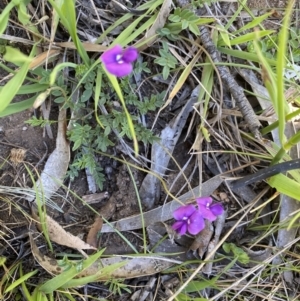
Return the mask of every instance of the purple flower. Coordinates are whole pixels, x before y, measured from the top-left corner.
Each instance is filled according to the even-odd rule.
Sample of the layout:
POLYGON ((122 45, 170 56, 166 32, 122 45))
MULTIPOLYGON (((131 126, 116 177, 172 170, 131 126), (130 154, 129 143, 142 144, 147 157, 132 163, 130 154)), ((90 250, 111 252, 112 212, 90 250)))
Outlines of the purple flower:
POLYGON ((205 225, 204 219, 203 218, 200 212, 192 205, 185 205, 187 206, 182 206, 173 212, 173 216, 177 221, 173 224, 172 228, 181 235, 183 235, 187 232, 194 235, 198 234, 198 233, 204 229, 205 225))
POLYGON ((138 56, 138 51, 137 49, 133 47, 129 47, 123 50, 121 46, 117 45, 112 48, 104 52, 100 58, 108 72, 118 77, 122 77, 126 76, 131 73, 133 69, 132 64, 137 58, 138 56))
POLYGON ((215 203, 217 204, 212 204, 212 200, 213 201, 211 197, 201 197, 197 199, 196 200, 198 205, 198 209, 200 213, 203 217, 204 218, 210 221, 212 221, 216 220, 217 216, 222 214, 224 210, 223 206, 221 204, 215 203))

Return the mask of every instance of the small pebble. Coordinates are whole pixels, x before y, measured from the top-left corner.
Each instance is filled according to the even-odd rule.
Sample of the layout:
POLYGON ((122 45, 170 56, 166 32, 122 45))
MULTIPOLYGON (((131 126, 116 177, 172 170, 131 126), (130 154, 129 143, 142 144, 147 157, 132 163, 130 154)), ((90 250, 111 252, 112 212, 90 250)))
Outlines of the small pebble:
POLYGON ((26 131, 28 129, 25 125, 22 129, 24 131, 26 131))

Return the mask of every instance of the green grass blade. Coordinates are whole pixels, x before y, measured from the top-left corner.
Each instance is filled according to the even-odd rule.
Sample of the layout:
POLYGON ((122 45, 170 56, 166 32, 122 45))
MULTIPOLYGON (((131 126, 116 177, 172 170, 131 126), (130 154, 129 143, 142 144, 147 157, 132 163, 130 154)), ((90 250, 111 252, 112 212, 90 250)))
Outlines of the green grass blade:
POLYGON ((277 111, 279 123, 278 132, 279 130, 279 138, 282 146, 285 141, 284 129, 285 131, 285 116, 288 112, 288 108, 284 93, 284 70, 286 63, 286 54, 288 38, 288 33, 291 16, 294 3, 294 0, 293 1, 289 1, 289 3, 285 13, 284 21, 280 32, 278 38, 279 42, 277 54, 277 66, 276 70, 277 76, 277 111))
MULTIPOLYGON (((102 42, 109 33, 118 26, 122 24, 126 21, 132 18, 132 14, 126 14, 119 19, 115 22, 108 28, 107 28, 97 40, 96 42, 97 44, 102 42)), ((157 7, 163 3, 163 1, 161 0, 151 0, 153 1, 148 1, 139 7, 139 9, 144 10, 142 9, 147 9, 149 10, 145 13, 147 14, 152 11, 156 9, 156 7, 157 7)), ((120 43, 124 46, 129 44, 125 44, 124 41, 126 39, 130 40, 130 38, 128 35, 129 31, 126 31, 126 30, 119 34, 119 35, 112 45, 114 45, 120 43)), ((145 17, 142 16, 137 19, 140 20, 145 17)), ((136 29, 139 30, 139 28, 136 29)), ((136 22, 135 20, 134 23, 136 22)))
POLYGON ((53 0, 49 0, 49 1, 52 6, 56 11, 60 18, 62 23, 68 31, 74 43, 76 48, 84 62, 86 66, 90 66, 90 60, 86 51, 83 45, 78 37, 76 27, 76 23, 75 2, 72 0, 67 0, 63 1, 63 4, 60 9, 59 7, 53 0))
POLYGON ((62 288, 66 289, 67 288, 71 288, 85 285, 91 282, 95 282, 102 278, 109 278, 108 276, 113 272, 118 269, 126 265, 128 261, 124 260, 123 262, 118 262, 101 268, 96 274, 76 279, 72 279, 63 285, 62 288))
POLYGON ((8 24, 9 16, 10 11, 17 5, 12 1, 8 3, 2 11, 0 17, 0 35, 2 35, 6 29, 8 24))
POLYGON ((82 263, 79 269, 77 266, 73 266, 68 269, 45 283, 38 290, 46 294, 51 293, 61 287, 80 273, 84 270, 91 266, 103 253, 105 249, 103 249, 87 258, 87 259, 83 260, 82 263))
MULTIPOLYGON (((154 15, 150 18, 144 23, 139 27, 135 29, 133 33, 128 36, 127 39, 124 40, 121 32, 120 36, 116 39, 117 41, 119 37, 120 39, 120 44, 126 46, 124 45, 128 45, 133 41, 141 34, 149 28, 151 27, 151 26, 155 20, 157 16, 158 15, 154 15)), ((114 43, 112 44, 115 44, 115 40, 114 43)))
MULTIPOLYGON (((278 120, 266 127, 261 130, 261 133, 263 136, 267 134, 276 128, 277 128, 279 123, 278 120)), ((290 121, 290 120, 299 115, 300 115, 300 109, 298 109, 293 112, 287 115, 286 116, 285 118, 286 122, 290 121)))
POLYGON ((34 101, 35 103, 36 96, 33 97, 26 100, 11 104, 10 104, 1 112, 0 113, 0 117, 4 117, 7 116, 20 112, 24 111, 30 108, 32 108, 34 101))
MULTIPOLYGON (((275 32, 272 30, 265 30, 263 31, 254 32, 242 35, 238 37, 234 38, 230 40, 230 45, 232 46, 241 44, 249 42, 255 40, 255 38, 261 38, 269 35, 275 32)), ((226 41, 222 40, 221 39, 218 43, 218 46, 222 46, 226 45, 226 41)))
POLYGON ((272 15, 272 12, 269 12, 265 14, 260 16, 255 17, 252 21, 248 23, 244 26, 239 29, 232 34, 236 34, 253 28, 258 26, 271 15, 272 15))
POLYGON ((58 72, 65 68, 66 67, 70 67, 75 69, 77 66, 77 64, 69 62, 64 62, 66 63, 62 63, 56 66, 52 71, 50 75, 49 82, 50 80, 50 86, 53 86, 57 77, 58 72))
POLYGON ((279 192, 284 194, 292 198, 300 201, 300 183, 299 183, 292 179, 282 174, 278 174, 278 175, 272 177, 268 180, 268 184, 279 192))
MULTIPOLYGON (((17 93, 17 95, 24 95, 31 94, 43 91, 44 91, 50 86, 47 84, 43 84, 35 83, 37 84, 24 85, 21 87, 17 93)), ((1 88, 0 90, 1 92, 1 88)))
POLYGON ((277 153, 273 160, 272 161, 271 165, 278 163, 283 157, 293 146, 297 145, 300 141, 300 132, 298 132, 290 138, 282 147, 277 153))
POLYGON ((100 120, 97 111, 98 113, 98 105, 100 97, 101 88, 102 80, 102 73, 100 68, 98 68, 97 71, 97 75, 95 85, 95 99, 94 97, 95 105, 94 109, 95 111, 95 117, 99 125, 104 129, 104 127, 100 120))
MULTIPOLYGON (((258 58, 257 54, 253 53, 250 53, 246 51, 243 51, 231 49, 220 47, 216 48, 222 53, 227 54, 231 56, 250 61, 260 63, 260 59, 258 58)), ((270 66, 276 66, 277 64, 277 62, 278 61, 266 58, 265 57, 266 63, 267 61, 270 66)))
MULTIPOLYGON (((24 280, 21 284, 22 289, 27 301, 34 301, 30 294, 25 282, 24 280)), ((20 276, 23 277, 23 273, 22 264, 20 266, 20 276)))
POLYGON ((237 22, 236 21, 244 7, 247 2, 247 0, 244 0, 240 1, 240 3, 242 5, 238 5, 238 8, 230 19, 225 26, 225 29, 228 30, 233 23, 233 22, 237 22))
POLYGON ((61 292, 62 295, 66 297, 64 298, 68 298, 68 300, 72 301, 76 301, 73 297, 69 292, 61 292))
POLYGON ((115 22, 103 32, 101 36, 97 39, 95 43, 98 44, 102 42, 104 42, 103 41, 109 33, 117 27, 122 24, 129 19, 133 17, 131 16, 133 15, 127 14, 123 16, 115 22))
POLYGON ((268 62, 265 57, 258 44, 256 40, 254 40, 253 43, 256 51, 256 55, 260 61, 262 72, 261 70, 262 75, 262 79, 266 88, 267 89, 270 96, 270 98, 276 113, 279 117, 277 109, 278 108, 277 101, 277 93, 278 93, 277 89, 276 80, 277 80, 273 70, 268 62))
POLYGON ((145 224, 144 220, 144 216, 143 211, 141 199, 139 193, 139 191, 136 184, 133 174, 129 165, 127 165, 127 167, 131 180, 133 183, 134 188, 137 198, 139 208, 141 217, 142 229, 143 237, 143 241, 144 247, 143 245, 144 253, 145 254, 146 254, 148 250, 147 245, 147 237, 145 224))
POLYGON ((132 119, 127 109, 126 104, 123 97, 122 91, 118 82, 117 78, 106 71, 105 67, 103 65, 103 70, 104 70, 107 76, 116 92, 120 100, 124 110, 127 120, 131 136, 132 140, 133 140, 134 148, 135 153, 138 154, 138 150, 139 150, 138 146, 138 142, 136 136, 132 119))
POLYGON ((8 62, 10 62, 18 66, 22 66, 22 64, 27 63, 31 63, 32 60, 33 59, 24 54, 18 49, 10 46, 6 46, 5 49, 5 53, 3 56, 4 60, 8 62))
POLYGON ((43 234, 48 244, 50 251, 53 252, 53 247, 51 243, 47 226, 46 217, 47 216, 46 211, 46 203, 44 197, 44 193, 42 185, 39 187, 41 190, 38 189, 33 175, 31 171, 26 164, 24 164, 25 168, 27 171, 30 177, 33 184, 33 188, 35 192, 35 198, 38 209, 39 219, 43 234))
POLYGON ((14 289, 15 288, 19 285, 27 280, 33 276, 38 272, 38 270, 34 270, 34 271, 28 273, 16 280, 8 287, 6 288, 5 293, 7 293, 14 289))
MULTIPOLYGON (((26 76, 29 69, 30 61, 27 61, 19 70, 19 72, 14 75, 1 90, 0 93, 0 112, 4 111, 13 99, 17 93, 24 81, 26 76)), ((33 47, 30 57, 34 53, 35 49, 35 47, 33 47)))

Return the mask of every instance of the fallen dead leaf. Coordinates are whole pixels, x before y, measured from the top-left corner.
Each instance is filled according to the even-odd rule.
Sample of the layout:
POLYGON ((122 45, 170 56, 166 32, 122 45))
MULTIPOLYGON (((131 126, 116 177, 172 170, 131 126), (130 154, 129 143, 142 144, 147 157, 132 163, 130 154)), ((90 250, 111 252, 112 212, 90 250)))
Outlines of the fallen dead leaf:
MULTIPOLYGON (((139 277, 143 277, 148 275, 152 275, 163 271, 175 264, 179 264, 182 262, 163 257, 154 255, 150 256, 131 256, 123 255, 107 258, 101 258, 94 262, 94 264, 78 274, 76 278, 78 278, 95 275, 95 274, 99 273, 99 268, 104 267, 110 266, 114 264, 126 262, 126 264, 114 270, 111 274, 99 275, 98 281, 105 281, 113 278, 116 279, 126 279, 139 277)), ((32 252, 36 261, 49 273, 53 275, 59 275, 63 270, 59 265, 58 261, 45 255, 41 253, 35 242, 33 237, 33 233, 29 233, 31 248, 32 252)))
MULTIPOLYGON (((40 192, 40 195, 43 195, 45 199, 50 199, 52 195, 56 192, 61 185, 67 171, 69 163, 70 157, 70 148, 69 143, 66 138, 66 110, 60 110, 58 118, 58 130, 56 142, 56 147, 49 157, 42 172, 40 177, 36 183, 37 190, 40 192)), ((33 196, 26 199, 31 202, 34 201, 35 203, 35 197, 33 196)))
POLYGON ((87 236, 87 243, 92 246, 96 248, 97 248, 98 244, 98 233, 100 233, 103 223, 103 221, 101 217, 99 216, 97 216, 93 224, 90 229, 90 230, 87 236))
POLYGON ((10 152, 10 161, 15 165, 17 165, 23 162, 24 162, 25 157, 26 153, 26 151, 25 149, 17 148, 19 149, 13 148, 12 148, 10 152))
POLYGON ((108 198, 109 197, 109 193, 107 192, 102 192, 100 193, 95 193, 87 195, 82 196, 82 198, 87 204, 91 204, 98 203, 104 199, 108 198))
MULTIPOLYGON (((78 237, 73 235, 65 230, 64 231, 63 227, 50 217, 46 215, 46 227, 47 227, 50 240, 58 244, 66 246, 74 249, 78 249, 82 250, 85 249, 89 249, 96 250, 96 248, 87 243, 86 243, 78 237)), ((39 217, 33 212, 32 214, 35 219, 35 220, 40 221, 39 217)), ((37 227, 41 232, 42 230, 41 225, 37 222, 37 227)))
POLYGON ((51 49, 53 50, 43 52, 33 58, 32 62, 31 62, 29 67, 32 71, 33 70, 38 67, 43 65, 47 62, 51 62, 59 56, 60 52, 60 50, 59 50, 51 49))

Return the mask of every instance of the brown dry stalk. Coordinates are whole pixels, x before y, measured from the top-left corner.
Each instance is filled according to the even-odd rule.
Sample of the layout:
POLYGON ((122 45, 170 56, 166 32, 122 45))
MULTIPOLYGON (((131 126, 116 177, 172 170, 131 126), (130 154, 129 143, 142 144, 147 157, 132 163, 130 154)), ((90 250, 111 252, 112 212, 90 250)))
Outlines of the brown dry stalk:
POLYGON ((261 125, 253 109, 245 95, 243 90, 236 81, 226 66, 218 65, 222 61, 218 58, 220 57, 217 49, 211 38, 210 32, 206 26, 200 26, 200 36, 202 43, 204 47, 210 55, 211 59, 216 65, 216 67, 219 73, 221 78, 227 86, 243 116, 249 127, 250 131, 254 134, 256 138, 260 139, 259 129, 261 125))

